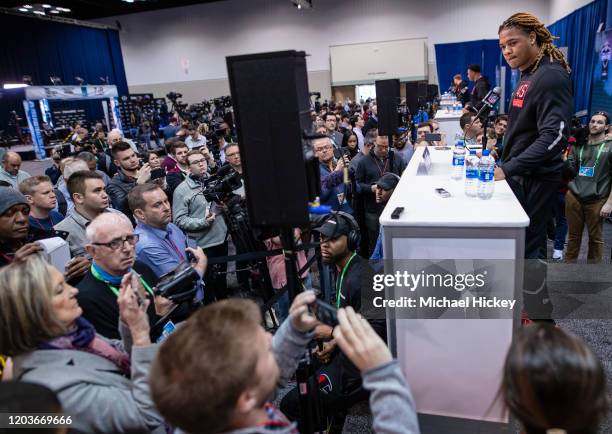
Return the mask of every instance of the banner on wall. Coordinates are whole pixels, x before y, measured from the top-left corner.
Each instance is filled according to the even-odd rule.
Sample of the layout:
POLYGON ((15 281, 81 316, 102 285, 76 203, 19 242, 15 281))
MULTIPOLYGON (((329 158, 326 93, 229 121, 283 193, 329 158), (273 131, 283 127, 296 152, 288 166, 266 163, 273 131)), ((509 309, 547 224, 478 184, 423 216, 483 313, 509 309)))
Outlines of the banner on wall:
POLYGON ((35 103, 32 101, 23 101, 24 111, 25 111, 28 124, 33 143, 33 146, 37 159, 41 160, 46 158, 46 152, 44 147, 44 143, 41 132, 39 126, 38 115, 36 109, 35 103))
POLYGON ((592 90, 591 107, 591 111, 602 111, 612 112, 612 28, 597 34, 595 48, 596 54, 592 90))
POLYGON ((30 86, 25 88, 26 100, 33 100, 49 99, 53 100, 79 100, 96 99, 113 98, 118 96, 117 87, 112 85, 98 86, 30 86))

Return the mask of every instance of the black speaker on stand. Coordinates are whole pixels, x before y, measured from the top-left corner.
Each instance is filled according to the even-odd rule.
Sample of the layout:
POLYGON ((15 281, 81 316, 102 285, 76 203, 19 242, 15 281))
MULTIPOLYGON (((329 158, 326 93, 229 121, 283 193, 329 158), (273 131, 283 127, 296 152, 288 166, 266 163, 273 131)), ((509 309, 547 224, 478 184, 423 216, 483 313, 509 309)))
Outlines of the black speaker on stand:
POLYGON ((227 65, 247 199, 250 222, 255 226, 296 227, 309 224, 308 201, 313 200, 316 193, 313 189, 318 182, 318 163, 315 159, 306 163, 303 142, 304 132, 309 131, 311 126, 309 96, 306 67, 305 52, 287 51, 227 57, 227 65), (308 184, 307 178, 312 181, 312 176, 307 177, 307 171, 312 171, 317 180, 308 184))
POLYGON ((375 81, 376 91, 376 99, 378 111, 378 131, 381 136, 385 135, 389 136, 390 142, 399 125, 399 121, 397 109, 400 96, 400 84, 399 79, 388 79, 386 80, 379 80, 375 81))

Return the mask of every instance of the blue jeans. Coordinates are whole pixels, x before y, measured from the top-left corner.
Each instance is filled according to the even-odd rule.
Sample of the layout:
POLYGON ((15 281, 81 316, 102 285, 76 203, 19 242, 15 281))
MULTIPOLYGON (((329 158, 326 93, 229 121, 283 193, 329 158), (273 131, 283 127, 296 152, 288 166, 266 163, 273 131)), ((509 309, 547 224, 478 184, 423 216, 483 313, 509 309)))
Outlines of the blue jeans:
POLYGON ((564 250, 565 242, 566 237, 568 232, 568 225, 565 214, 565 193, 558 193, 558 197, 557 201, 555 205, 554 214, 555 226, 556 230, 555 233, 554 250, 564 250))
MULTIPOLYGON (((288 316, 289 312, 289 301, 288 290, 277 300, 277 306, 276 313, 280 325, 288 316)), ((312 279, 309 273, 302 281, 303 284, 306 289, 312 289, 312 279)), ((286 288, 284 286, 283 290, 286 288)))

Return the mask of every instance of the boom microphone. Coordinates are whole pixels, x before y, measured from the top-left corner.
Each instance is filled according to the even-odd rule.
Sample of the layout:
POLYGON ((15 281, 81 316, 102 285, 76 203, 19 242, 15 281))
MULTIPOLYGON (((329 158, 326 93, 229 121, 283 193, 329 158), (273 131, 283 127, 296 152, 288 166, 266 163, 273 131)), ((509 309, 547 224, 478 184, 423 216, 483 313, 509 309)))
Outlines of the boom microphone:
POLYGON ((493 108, 495 104, 499 101, 501 94, 501 88, 498 86, 489 91, 486 95, 481 102, 481 106, 476 116, 478 117, 482 114, 485 109, 488 110, 493 108))

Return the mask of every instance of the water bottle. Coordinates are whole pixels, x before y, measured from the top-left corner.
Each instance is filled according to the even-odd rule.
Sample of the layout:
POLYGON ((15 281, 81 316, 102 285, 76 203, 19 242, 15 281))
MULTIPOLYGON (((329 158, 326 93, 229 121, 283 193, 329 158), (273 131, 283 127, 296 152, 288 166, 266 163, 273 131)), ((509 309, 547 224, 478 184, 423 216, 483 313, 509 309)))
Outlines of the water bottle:
POLYGON ((479 173, 479 163, 480 161, 476 154, 476 150, 470 150, 468 155, 465 159, 465 192, 466 196, 471 197, 475 197, 478 195, 479 173))
POLYGON ((452 161, 453 169, 451 178, 455 180, 459 180, 463 178, 463 174, 465 159, 465 148, 464 143, 462 139, 455 140, 455 145, 453 149, 453 159, 452 161))
POLYGON ((495 160, 490 155, 490 150, 483 150, 483 155, 478 166, 479 177, 478 188, 478 197, 481 199, 489 199, 493 196, 494 188, 494 178, 495 160))

